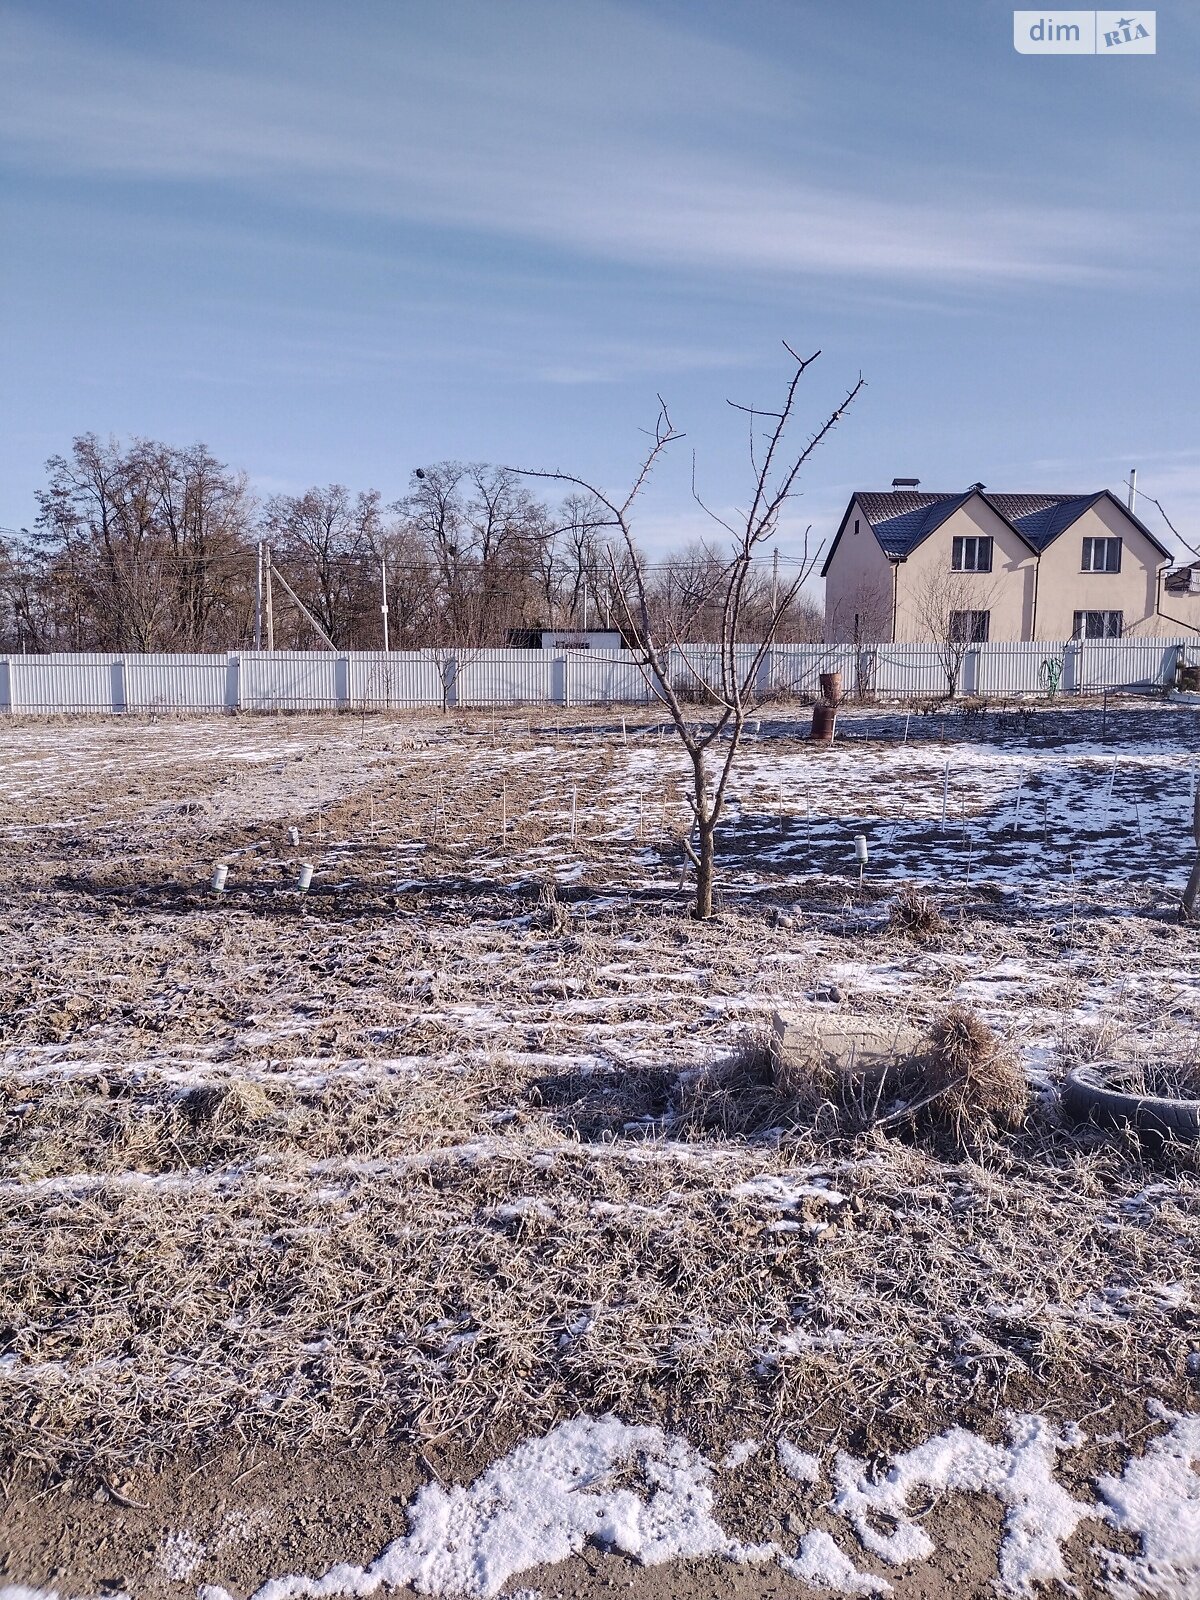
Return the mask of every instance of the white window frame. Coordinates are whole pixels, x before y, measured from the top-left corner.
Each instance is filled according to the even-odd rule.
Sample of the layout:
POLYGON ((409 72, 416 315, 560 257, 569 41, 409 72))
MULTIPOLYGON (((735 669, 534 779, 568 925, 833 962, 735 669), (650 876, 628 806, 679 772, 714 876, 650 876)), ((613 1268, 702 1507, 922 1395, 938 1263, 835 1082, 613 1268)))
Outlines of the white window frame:
POLYGON ((988 573, 992 572, 993 554, 993 536, 978 535, 976 536, 954 536, 952 540, 952 570, 958 572, 969 572, 988 573), (972 560, 971 564, 967 564, 968 546, 972 560), (981 564, 980 557, 986 555, 986 565, 981 564))
POLYGON ((1076 610, 1073 615, 1073 627, 1072 638, 1078 640, 1110 640, 1123 638, 1123 611, 1114 609, 1089 608, 1076 610), (1100 618, 1099 632, 1089 631, 1088 618, 1100 618))
POLYGON ((1121 569, 1123 540, 1118 536, 1091 536, 1083 538, 1081 556, 1081 571, 1091 573, 1120 573, 1121 569), (1115 565, 1108 559, 1115 549, 1115 565), (1102 563, 1097 565, 1097 556, 1102 554, 1102 563))

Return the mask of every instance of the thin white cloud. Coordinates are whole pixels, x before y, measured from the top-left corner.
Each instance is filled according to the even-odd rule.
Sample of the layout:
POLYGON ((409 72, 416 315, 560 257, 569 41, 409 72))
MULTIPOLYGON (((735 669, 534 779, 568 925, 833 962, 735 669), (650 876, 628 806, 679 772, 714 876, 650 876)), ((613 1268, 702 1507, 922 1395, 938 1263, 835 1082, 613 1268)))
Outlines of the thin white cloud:
POLYGON ((1082 283, 1119 272, 1122 238, 1145 259, 1146 230, 1117 227, 1112 214, 1004 203, 1000 197, 946 184, 938 197, 904 201, 812 177, 834 165, 798 77, 615 8, 578 1, 564 30, 561 7, 514 0, 501 7, 446 8, 478 22, 466 39, 436 33, 405 48, 404 34, 371 21, 359 30, 290 23, 291 12, 261 12, 280 32, 255 38, 222 12, 217 25, 229 29, 228 65, 165 59, 132 48, 89 44, 28 17, 10 19, 0 91, 0 135, 14 161, 40 173, 230 187, 284 206, 475 230, 618 262, 737 275, 819 275, 896 284, 1082 283), (776 122, 783 109, 797 121, 800 142, 783 155, 776 122))

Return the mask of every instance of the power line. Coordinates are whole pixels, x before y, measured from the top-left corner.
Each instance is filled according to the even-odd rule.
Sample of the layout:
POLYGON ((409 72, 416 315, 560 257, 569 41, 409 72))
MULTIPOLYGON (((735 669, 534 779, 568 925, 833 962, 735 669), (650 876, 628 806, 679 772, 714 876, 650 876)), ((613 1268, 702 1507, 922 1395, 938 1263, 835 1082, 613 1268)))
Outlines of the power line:
POLYGON ((1132 479, 1124 480, 1125 486, 1135 491, 1136 495, 1148 500, 1155 505, 1171 533, 1192 555, 1200 555, 1200 550, 1186 541, 1174 526, 1160 502, 1135 484, 1132 479))

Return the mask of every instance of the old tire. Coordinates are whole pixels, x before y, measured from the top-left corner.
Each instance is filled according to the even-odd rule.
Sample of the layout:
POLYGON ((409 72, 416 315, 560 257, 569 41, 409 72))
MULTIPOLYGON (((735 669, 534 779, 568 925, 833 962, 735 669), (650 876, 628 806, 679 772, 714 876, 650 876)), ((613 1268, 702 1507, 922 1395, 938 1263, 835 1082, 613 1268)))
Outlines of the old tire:
POLYGON ((1109 1088, 1105 1085, 1102 1070, 1092 1066, 1080 1066, 1068 1073, 1062 1094, 1064 1111, 1072 1121, 1109 1129, 1128 1128, 1161 1140, 1200 1141, 1200 1101, 1129 1093, 1109 1088))

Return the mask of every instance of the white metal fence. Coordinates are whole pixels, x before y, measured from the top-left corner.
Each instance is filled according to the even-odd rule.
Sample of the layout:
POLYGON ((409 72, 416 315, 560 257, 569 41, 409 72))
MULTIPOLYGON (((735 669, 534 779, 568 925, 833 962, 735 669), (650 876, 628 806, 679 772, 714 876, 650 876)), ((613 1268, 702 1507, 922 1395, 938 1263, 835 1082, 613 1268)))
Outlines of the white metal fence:
MULTIPOLYGON (((0 711, 12 714, 361 710, 468 706, 649 704, 656 696, 628 652, 505 650, 482 651, 342 652, 241 652, 224 655, 65 653, 0 657, 0 711)), ((945 696, 953 676, 958 694, 997 698, 1053 692, 1076 696, 1114 690, 1144 691, 1171 685, 1179 662, 1200 662, 1200 640, 1128 639, 1117 641, 995 643, 954 651, 932 644, 848 645, 778 645, 765 654, 756 685, 762 695, 814 697, 822 673, 840 672, 848 696, 899 700, 945 696)), ((712 645, 687 645, 670 651, 669 674, 676 689, 686 698, 700 698, 719 681, 719 651, 712 645)), ((738 667, 747 671, 758 647, 739 646, 738 667)))

